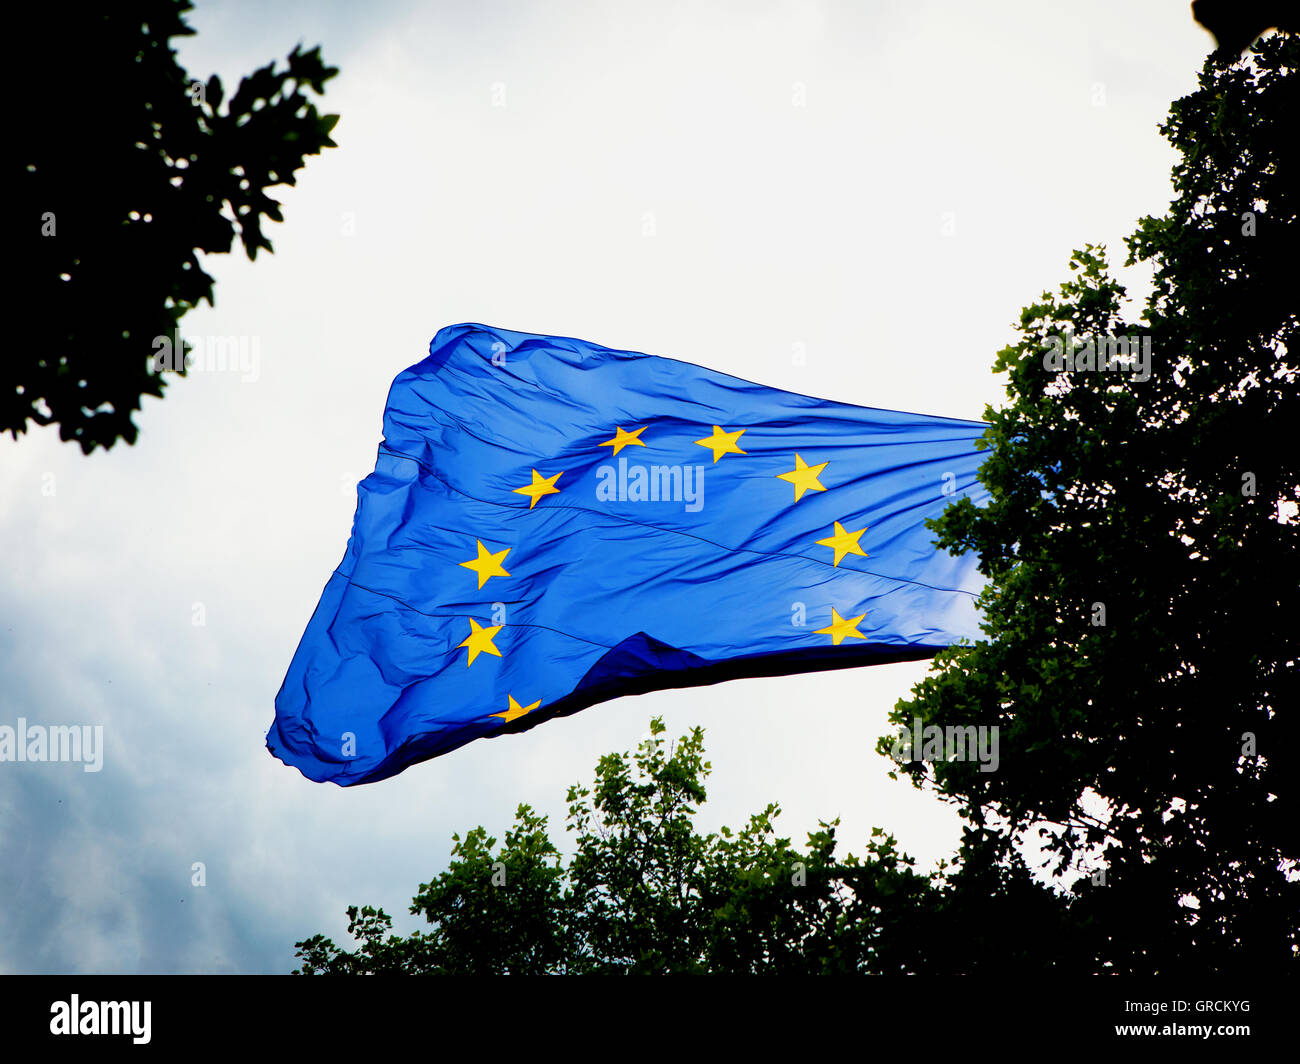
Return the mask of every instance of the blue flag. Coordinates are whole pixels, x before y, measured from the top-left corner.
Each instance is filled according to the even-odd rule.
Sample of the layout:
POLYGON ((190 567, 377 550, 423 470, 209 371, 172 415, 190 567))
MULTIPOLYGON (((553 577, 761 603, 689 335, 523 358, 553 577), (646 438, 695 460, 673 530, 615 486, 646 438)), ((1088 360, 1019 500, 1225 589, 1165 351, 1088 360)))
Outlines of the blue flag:
POLYGON ((924 523, 962 493, 982 506, 989 496, 976 479, 984 423, 859 407, 768 388, 684 362, 560 338, 464 324, 441 329, 424 360, 397 376, 389 395, 375 470, 360 485, 351 539, 304 633, 279 693, 267 748, 311 779, 347 785, 377 781, 481 737, 511 733, 625 694, 719 681, 925 658, 962 638, 978 638, 976 557, 940 552, 924 523))

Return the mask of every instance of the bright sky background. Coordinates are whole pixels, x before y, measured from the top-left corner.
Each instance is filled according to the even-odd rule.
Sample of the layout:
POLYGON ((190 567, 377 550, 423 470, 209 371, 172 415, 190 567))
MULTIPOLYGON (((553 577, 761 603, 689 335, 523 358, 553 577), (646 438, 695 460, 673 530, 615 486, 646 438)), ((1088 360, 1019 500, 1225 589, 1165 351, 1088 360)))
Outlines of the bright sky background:
POLYGON ((737 825, 771 800, 781 803, 783 833, 799 840, 822 819, 841 817, 843 844, 860 852, 873 824, 886 828, 926 867, 956 850, 959 821, 936 797, 892 781, 874 747, 890 709, 926 671, 922 663, 750 681, 622 699, 516 736, 476 743, 378 784, 348 789, 310 783, 264 750, 276 690, 323 585, 345 550, 359 480, 372 470, 388 385, 444 325, 468 320, 675 357, 780 388, 865 405, 976 419, 1003 394, 989 367, 1024 305, 1065 278, 1071 248, 1103 241, 1119 263, 1135 219, 1167 208, 1173 154, 1157 131, 1171 100, 1190 91, 1210 42, 1182 0, 1115 0, 1065 6, 1036 2, 469 3, 198 3, 179 54, 190 75, 227 85, 302 42, 339 68, 322 109, 341 114, 335 149, 309 160, 296 188, 280 190, 286 222, 271 228, 274 256, 210 258, 218 301, 185 317, 184 334, 256 337, 259 374, 194 373, 137 414, 140 442, 87 458, 48 429, 0 442, 0 723, 103 725, 106 763, 97 775, 72 764, 0 764, 0 972, 288 972, 295 942, 321 930, 343 943, 348 903, 382 905, 407 932, 411 894, 447 865, 452 833, 481 823, 500 838, 520 801, 549 814, 561 842, 566 785, 587 780, 602 753, 634 747, 658 713, 673 735, 702 724, 714 771, 700 826, 737 825), (193 863, 204 862, 207 886, 191 885, 193 863))

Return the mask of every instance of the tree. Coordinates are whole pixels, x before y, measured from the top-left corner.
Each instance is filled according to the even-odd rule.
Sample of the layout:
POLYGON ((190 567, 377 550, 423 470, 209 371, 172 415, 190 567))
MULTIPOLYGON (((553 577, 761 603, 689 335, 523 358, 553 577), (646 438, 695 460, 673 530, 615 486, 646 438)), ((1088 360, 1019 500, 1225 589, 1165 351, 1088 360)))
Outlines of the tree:
POLYGON ((404 938, 391 934, 392 920, 381 908, 350 906, 348 932, 361 946, 354 953, 344 952, 320 934, 296 944, 303 965, 300 974, 541 974, 564 969, 571 949, 566 918, 570 903, 561 890, 564 876, 556 849, 546 835, 546 820, 522 804, 500 850, 493 852, 496 841, 481 826, 453 839, 451 867, 429 883, 421 885, 410 912, 425 915, 435 929, 404 938))
POLYGON ((1192 9, 1194 18, 1215 36, 1218 48, 1233 54, 1240 53, 1268 29, 1276 27, 1291 32, 1300 31, 1300 21, 1293 4, 1285 0, 1193 0, 1192 9))
POLYGON ((990 774, 971 761, 904 764, 917 784, 930 780, 972 820, 951 886, 973 903, 978 897, 961 868, 996 879, 1026 875, 1020 844, 1048 824, 1048 871, 1087 870, 1067 900, 1075 939, 1040 946, 1063 964, 1130 973, 1293 969, 1300 954, 1300 832, 1296 832, 1297 649, 1300 450, 1295 443, 1297 306, 1293 257, 1297 233, 1297 39, 1274 34, 1243 59, 1219 51, 1207 60, 1196 92, 1175 103, 1163 131, 1182 157, 1174 170, 1175 199, 1166 217, 1143 219, 1129 242, 1128 264, 1152 263, 1155 284, 1139 323, 1125 321, 1124 288, 1110 275, 1102 247, 1075 252, 1071 280, 1022 311, 1018 341, 1000 353, 996 367, 1009 373, 1006 406, 986 411, 988 457, 979 476, 993 497, 985 509, 960 499, 935 524, 942 547, 977 551, 990 582, 982 598, 987 639, 940 653, 933 670, 890 717, 895 724, 999 727, 1002 766, 990 774), (1125 336, 1150 344, 1149 379, 1138 369, 1095 369, 1125 336))
POLYGON ((213 280, 201 267, 197 253, 229 253, 237 235, 249 259, 272 248, 261 219, 283 220, 278 204, 265 189, 292 183, 306 156, 335 145, 329 136, 338 116, 319 115, 306 90, 320 95, 336 70, 324 65, 318 49, 292 51, 283 71, 270 64, 245 77, 228 101, 218 78, 195 82, 179 64, 169 39, 194 33, 182 18, 192 5, 185 0, 147 0, 130 5, 99 8, 41 4, 29 10, 12 59, 25 98, 15 114, 14 184, 18 202, 16 268, 19 339, 5 360, 0 427, 16 438, 29 424, 58 425, 62 440, 76 441, 85 453, 138 436, 132 415, 145 395, 162 397, 166 372, 185 373, 184 345, 176 349, 180 317, 203 300, 213 303, 213 280))
POLYGON ((835 822, 821 824, 802 851, 775 833, 779 807, 770 804, 741 830, 702 834, 693 826, 711 767, 703 758, 703 733, 697 728, 673 745, 664 741, 662 720, 654 719, 648 739, 634 752, 602 757, 592 787, 570 787, 567 827, 575 836, 575 852, 567 867, 546 833, 546 820, 522 804, 501 848, 481 827, 454 838, 451 865, 414 897, 410 912, 425 917, 432 929, 403 937, 391 933, 392 920, 382 909, 350 907, 348 931, 358 948, 347 952, 320 934, 296 943, 300 974, 474 973, 788 973, 916 971, 930 911, 938 900, 929 876, 917 874, 889 836, 874 828, 865 859, 836 860, 835 822))

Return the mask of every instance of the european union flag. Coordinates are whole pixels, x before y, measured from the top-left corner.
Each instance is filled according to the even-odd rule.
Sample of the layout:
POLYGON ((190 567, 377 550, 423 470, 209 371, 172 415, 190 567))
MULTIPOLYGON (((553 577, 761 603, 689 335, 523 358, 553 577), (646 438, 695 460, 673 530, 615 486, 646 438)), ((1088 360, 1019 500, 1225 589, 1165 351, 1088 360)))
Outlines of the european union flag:
POLYGON ((267 741, 272 753, 313 780, 347 785, 376 781, 481 737, 512 733, 621 695, 728 680, 925 658, 964 637, 978 637, 976 557, 939 552, 923 522, 963 492, 982 505, 988 496, 977 480, 979 422, 859 407, 772 389, 684 362, 565 339, 462 323, 439 331, 427 358, 397 376, 389 395, 375 470, 360 485, 352 534, 288 669, 267 741))

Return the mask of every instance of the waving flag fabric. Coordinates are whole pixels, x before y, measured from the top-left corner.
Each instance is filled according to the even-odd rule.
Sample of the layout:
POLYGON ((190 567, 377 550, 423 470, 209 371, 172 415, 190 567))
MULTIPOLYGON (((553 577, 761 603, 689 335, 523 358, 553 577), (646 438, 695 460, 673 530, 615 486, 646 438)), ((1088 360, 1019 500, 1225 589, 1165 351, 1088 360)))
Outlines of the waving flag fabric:
POLYGON ((621 695, 723 680, 925 658, 962 638, 978 638, 976 558, 938 552, 924 523, 960 494, 988 501, 976 478, 984 423, 846 405, 769 388, 683 362, 578 341, 465 324, 440 330, 427 358, 399 375, 390 391, 375 471, 360 484, 352 534, 289 666, 266 742, 273 754, 311 779, 346 785, 377 781, 478 738, 512 733, 621 695))

